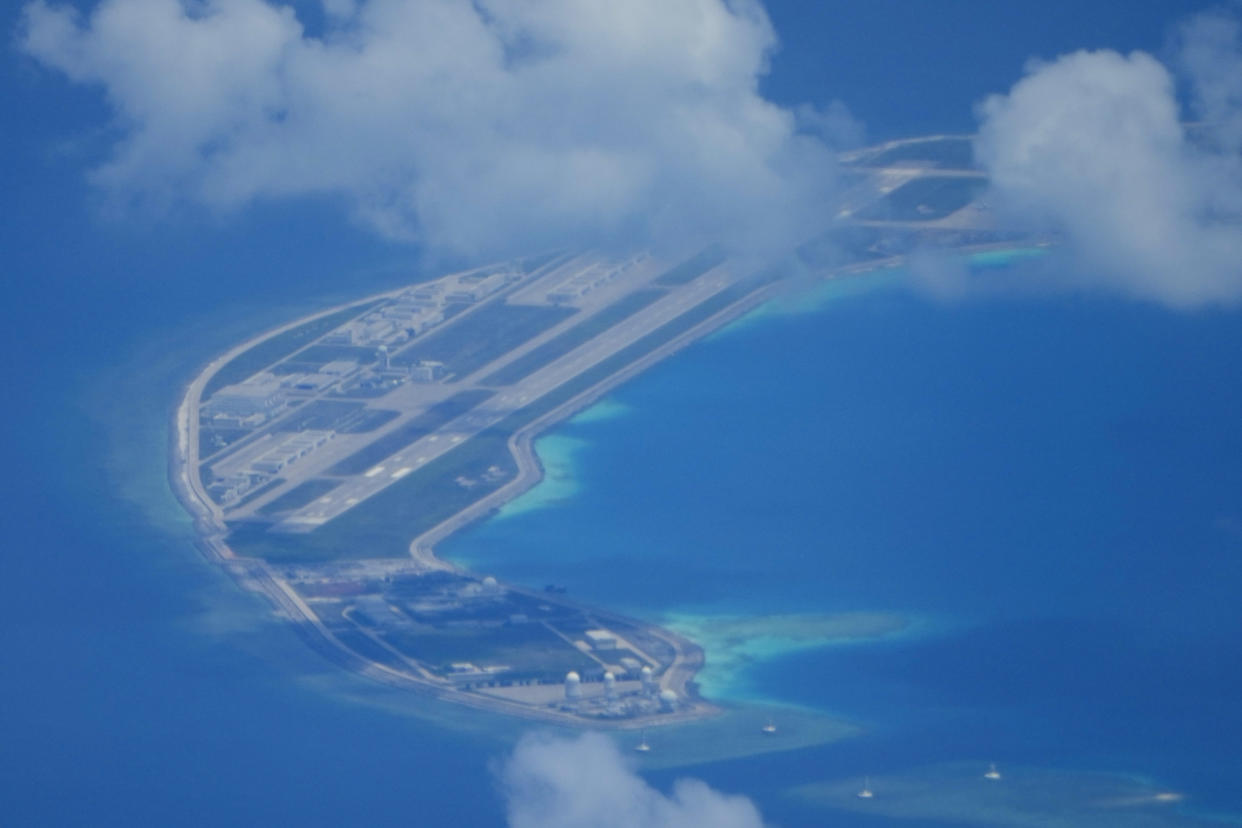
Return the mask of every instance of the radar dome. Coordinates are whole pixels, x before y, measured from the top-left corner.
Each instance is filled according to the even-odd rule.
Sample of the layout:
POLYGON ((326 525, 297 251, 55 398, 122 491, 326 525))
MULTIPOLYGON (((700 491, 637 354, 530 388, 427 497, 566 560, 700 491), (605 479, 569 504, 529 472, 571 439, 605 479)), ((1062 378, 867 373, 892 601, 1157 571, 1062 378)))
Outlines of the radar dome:
POLYGON ((567 701, 575 704, 581 697, 582 693, 579 674, 575 671, 571 671, 566 674, 564 685, 564 690, 567 701))

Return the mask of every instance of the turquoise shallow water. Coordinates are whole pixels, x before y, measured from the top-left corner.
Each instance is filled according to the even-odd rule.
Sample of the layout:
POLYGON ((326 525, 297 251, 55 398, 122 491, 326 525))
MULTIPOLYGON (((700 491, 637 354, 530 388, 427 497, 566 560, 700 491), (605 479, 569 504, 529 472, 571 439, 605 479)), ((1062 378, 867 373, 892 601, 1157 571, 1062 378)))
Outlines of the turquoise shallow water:
MULTIPOLYGON (((882 784, 926 785, 958 765, 993 760, 1055 792, 1080 786, 1083 768, 1137 774, 1138 784, 1186 791, 1185 809, 1237 812, 1238 628, 1233 617, 1239 562, 1238 378, 1237 314, 1178 316, 1143 307, 1073 300, 935 304, 906 292, 891 275, 791 298, 681 353, 540 442, 556 476, 505 512, 445 545, 447 554, 527 584, 563 583, 578 597, 678 625, 710 646, 705 689, 739 710, 713 727, 675 734, 678 767, 648 774, 660 786, 685 773, 751 796, 781 825, 832 825, 875 824, 880 817, 840 810, 853 797, 790 798, 791 785, 852 784, 865 768, 882 784), (759 721, 774 711, 793 751, 750 756, 759 721), (851 739, 813 746, 834 731, 816 712, 843 718, 859 729, 851 739)), ((16 523, 0 587, 12 669, 3 674, 1 785, 14 824, 171 824, 185 817, 222 824, 347 824, 365 807, 374 824, 501 824, 503 812, 491 770, 525 727, 402 702, 337 671, 309 651, 289 628, 198 558, 189 525, 164 485, 164 429, 168 408, 194 367, 243 331, 276 321, 237 313, 178 333, 159 326, 155 305, 139 339, 101 340, 101 328, 81 325, 64 359, 29 364, 28 394, 9 421, 27 437, 4 449, 21 485, 5 492, 16 523), (35 370, 53 371, 59 382, 33 382, 35 370)), ((963 824, 962 813, 930 810, 908 824, 963 824)))
MULTIPOLYGON (((560 472, 561 491, 463 537, 453 552, 532 583, 565 582, 576 594, 717 634, 733 657, 715 661, 709 682, 722 695, 839 712, 865 729, 835 745, 649 773, 664 788, 681 772, 753 797, 777 825, 1126 825, 1151 813, 1098 807, 1124 797, 1083 782, 1082 768, 1116 769, 1189 794, 1173 817, 1144 825, 1186 824, 1186 812, 1238 812, 1238 491, 1238 314, 1170 315, 1143 307, 1065 300, 946 307, 889 292, 741 326, 693 349, 609 398, 621 415, 558 430, 575 448, 560 472), (1080 787, 1094 810, 1041 817, 1033 801, 986 812, 972 789, 965 810, 950 807, 987 758, 1049 801, 1080 787), (894 822, 849 810, 861 772, 875 774, 878 805, 922 784, 941 804, 894 822), (894 614, 916 623, 880 639, 850 640, 836 624, 842 611, 894 614), (843 779, 815 805, 786 797, 789 785, 843 779), (747 628, 746 621, 780 613, 775 624, 747 628), (831 631, 831 646, 804 646, 831 631), (751 438, 729 449, 724 434, 751 438)), ((6 669, 0 670, 0 804, 5 825, 502 825, 493 769, 522 728, 416 711, 332 670, 257 603, 200 560, 164 479, 164 427, 180 383, 227 344, 330 301, 407 281, 419 270, 408 247, 387 246, 351 228, 344 210, 325 199, 256 206, 233 215, 117 216, 102 209, 84 174, 107 156, 104 105, 96 90, 73 89, 18 60, 0 90, 21 124, 5 132, 6 399, 0 409, 5 537, 0 603, 6 669)), ((1159 50, 1175 20, 1206 2, 1113 3, 915 4, 902 0, 847 4, 775 0, 766 4, 782 41, 764 90, 790 105, 842 98, 876 138, 972 129, 971 103, 1016 81, 1024 61, 1086 47, 1159 50)), ((809 719, 782 712, 782 734, 799 732, 809 719)), ((12 4, 4 30, 19 32, 20 4, 12 4)))
MULTIPOLYGON (((581 415, 537 443, 554 479, 500 515, 445 544, 441 552, 485 571, 531 584, 562 583, 580 598, 672 623, 710 645, 704 688, 727 700, 784 704, 834 713, 864 725, 866 735, 813 753, 821 773, 893 769, 987 757, 1010 764, 1126 772, 1188 794, 1196 810, 1242 811, 1236 750, 1242 719, 1232 701, 1242 689, 1242 628, 1235 621, 1235 595, 1242 582, 1242 440, 1230 424, 1242 401, 1242 330, 1237 313, 1174 314, 1144 306, 1079 298, 1004 300, 945 305, 904 290, 899 276, 889 274, 779 303, 682 353, 608 397, 608 416, 581 415), (846 622, 861 615, 872 620, 851 633, 846 622)), ((1004 268, 983 277, 1013 278, 1004 268)))

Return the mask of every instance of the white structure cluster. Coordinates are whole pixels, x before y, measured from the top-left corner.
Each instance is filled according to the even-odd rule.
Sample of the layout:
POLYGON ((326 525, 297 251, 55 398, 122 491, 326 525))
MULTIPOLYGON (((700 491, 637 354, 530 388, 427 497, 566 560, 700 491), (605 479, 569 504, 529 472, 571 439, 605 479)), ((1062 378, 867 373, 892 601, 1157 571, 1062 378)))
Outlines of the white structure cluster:
POLYGON ((584 631, 577 646, 601 666, 593 670, 571 670, 564 678, 564 699, 558 704, 562 709, 593 718, 621 719, 654 714, 675 712, 683 707, 682 701, 672 689, 661 690, 652 663, 641 663, 636 657, 620 656, 621 652, 641 653, 610 629, 594 628, 584 631))
POLYGON ((644 254, 632 258, 617 266, 609 266, 603 263, 594 264, 561 283, 546 294, 546 300, 553 304, 561 304, 570 303, 611 282, 634 267, 644 262, 649 256, 644 254))

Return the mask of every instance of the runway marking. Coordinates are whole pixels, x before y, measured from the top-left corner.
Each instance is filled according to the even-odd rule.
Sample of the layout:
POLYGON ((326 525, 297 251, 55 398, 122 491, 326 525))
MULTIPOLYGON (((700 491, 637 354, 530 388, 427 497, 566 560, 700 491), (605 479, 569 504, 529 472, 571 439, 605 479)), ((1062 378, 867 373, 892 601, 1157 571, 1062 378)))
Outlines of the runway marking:
POLYGON ((404 476, 412 471, 412 467, 404 467, 392 473, 391 479, 398 479, 404 476))
POLYGON ((356 505, 360 499, 353 497, 345 499, 346 504, 350 506, 356 505))
POLYGON ((382 466, 377 466, 371 469, 365 473, 364 477, 370 478, 375 476, 381 473, 385 470, 385 467, 381 465, 382 466))

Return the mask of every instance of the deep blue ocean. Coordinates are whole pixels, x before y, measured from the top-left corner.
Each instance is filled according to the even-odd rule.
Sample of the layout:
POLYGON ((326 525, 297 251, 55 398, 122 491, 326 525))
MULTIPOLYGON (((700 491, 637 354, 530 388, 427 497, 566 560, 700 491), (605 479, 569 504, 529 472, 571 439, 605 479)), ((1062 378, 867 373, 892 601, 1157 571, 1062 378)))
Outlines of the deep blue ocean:
MULTIPOLYGON (((800 710, 855 723, 858 736, 801 750, 691 764, 647 774, 661 788, 685 774, 754 798, 770 821, 786 826, 891 824, 788 796, 791 786, 872 774, 881 780, 959 762, 995 761, 1010 777, 1058 771, 1049 791, 1096 770, 1187 795, 1143 825, 1191 824, 1195 814, 1242 814, 1242 627, 1236 616, 1242 577, 1242 312, 1175 313, 1110 298, 1005 296, 945 306, 886 279, 852 295, 793 298, 692 347, 610 395, 602 409, 559 428, 541 445, 556 475, 532 500, 446 544, 446 554, 527 584, 564 583, 575 596, 695 630, 722 618, 814 619, 844 612, 879 613, 908 625, 895 636, 819 645, 786 629, 768 647, 710 654, 705 686, 731 705, 800 710)), ((0 825, 503 825, 494 772, 518 729, 411 710, 324 663, 258 601, 199 559, 191 527, 165 485, 167 424, 183 383, 231 342, 319 306, 407 281, 427 268, 411 250, 379 243, 344 223, 335 204, 263 205, 236 217, 177 216, 155 227, 116 222, 82 179, 103 108, 93 91, 72 90, 22 64, 6 75, 0 102, 26 124, 1 135, 6 183, 0 237, 8 280, 0 336, 6 358, 6 399, 0 408, 4 533, 0 590, 0 825)), ((1013 83, 1025 58, 1085 46, 1160 49, 1168 23, 1200 3, 1137 3, 1122 17, 1112 3, 1051 3, 1007 15, 975 3, 770 3, 785 45, 765 86, 780 101, 845 99, 875 137, 971 128, 970 104, 1013 83)), ((914 816, 899 825, 967 824, 942 816, 914 816)), ((1127 824, 1112 811, 1075 824, 1127 824)))
POLYGON ((1147 774, 1207 807, 1240 808, 1238 744, 1242 736, 1242 630, 1236 620, 1236 595, 1242 580, 1242 440, 1230 423, 1242 404, 1239 314, 1176 315, 1148 307, 1081 298, 1001 300, 946 307, 890 284, 869 292, 768 314, 701 342, 611 396, 611 416, 570 422, 544 441, 558 452, 560 487, 573 475, 573 495, 493 520, 444 546, 448 553, 488 571, 533 583, 558 583, 591 600, 661 616, 877 611, 904 614, 923 622, 909 635, 756 659, 732 688, 744 696, 835 711, 868 723, 869 734, 794 760, 823 769, 886 769, 972 757, 1147 774))

